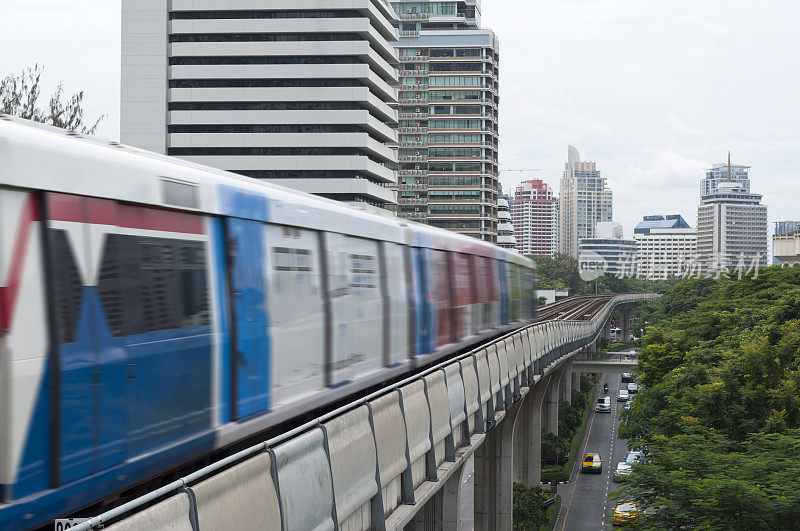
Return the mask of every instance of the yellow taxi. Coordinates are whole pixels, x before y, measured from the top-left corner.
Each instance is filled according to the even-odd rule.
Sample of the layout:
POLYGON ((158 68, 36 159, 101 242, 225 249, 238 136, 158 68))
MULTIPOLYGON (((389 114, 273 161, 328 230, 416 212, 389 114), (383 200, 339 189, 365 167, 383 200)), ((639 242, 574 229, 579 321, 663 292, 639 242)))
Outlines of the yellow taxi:
POLYGON ((616 526, 621 526, 634 525, 638 518, 639 511, 634 502, 626 501, 620 501, 614 509, 612 519, 612 524, 616 526))
POLYGON ((582 473, 602 473, 602 460, 598 453, 587 453, 584 457, 582 461, 582 465, 581 470, 582 473))

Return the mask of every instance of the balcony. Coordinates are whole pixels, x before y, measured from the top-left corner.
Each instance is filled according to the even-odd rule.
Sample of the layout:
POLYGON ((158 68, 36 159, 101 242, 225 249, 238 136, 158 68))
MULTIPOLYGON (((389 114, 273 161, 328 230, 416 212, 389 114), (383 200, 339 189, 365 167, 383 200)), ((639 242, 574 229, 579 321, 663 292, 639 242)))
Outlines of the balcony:
POLYGON ((429 20, 429 13, 403 13, 398 16, 401 21, 425 21, 429 20))
POLYGON ((427 119, 429 115, 427 112, 414 112, 412 113, 399 113, 398 118, 401 119, 427 119))
POLYGON ((428 132, 428 128, 426 127, 399 127, 398 130, 401 133, 426 133, 428 132))
POLYGON ((423 220, 427 219, 427 212, 398 212, 398 217, 403 219, 418 220, 423 220))
POLYGON ((397 158, 399 162, 427 162, 428 158, 427 155, 401 155, 397 158))
POLYGON ((426 197, 412 198, 404 198, 400 197, 402 198, 398 198, 398 204, 403 205, 427 205, 428 201, 426 197))
POLYGON ((398 100, 399 104, 427 104, 429 100, 428 99, 427 97, 422 97, 418 98, 403 98, 398 100))
POLYGON ((417 56, 402 56, 398 57, 398 62, 405 63, 426 63, 430 61, 428 56, 419 55, 417 56))
POLYGON ((424 184, 398 184, 398 190, 403 191, 421 191, 426 190, 427 186, 424 184))
POLYGON ((415 30, 405 30, 399 32, 399 37, 404 38, 404 37, 409 38, 418 37, 419 35, 419 31, 415 30))
POLYGON ((398 176, 427 176, 428 174, 427 169, 403 169, 398 171, 398 176))
POLYGON ((399 143, 399 147, 404 148, 428 148, 428 141, 403 141, 399 143))
POLYGON ((421 83, 409 84, 402 84, 398 86, 400 90, 428 90, 428 82, 419 82, 421 83))

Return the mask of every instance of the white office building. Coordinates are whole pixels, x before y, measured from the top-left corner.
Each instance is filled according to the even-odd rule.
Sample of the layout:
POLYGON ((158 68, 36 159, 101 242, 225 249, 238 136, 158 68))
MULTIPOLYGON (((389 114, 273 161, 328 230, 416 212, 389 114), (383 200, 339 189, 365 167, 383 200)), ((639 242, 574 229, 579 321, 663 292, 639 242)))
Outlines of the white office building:
POLYGON ((713 193, 702 196, 702 204, 698 207, 697 250, 698 260, 705 271, 732 269, 742 266, 749 267, 755 263, 761 266, 767 266, 768 235, 767 206, 761 204, 761 195, 746 191, 740 182, 726 181, 719 184, 713 193))
POLYGON ((664 279, 669 277, 682 275, 692 271, 696 261, 697 237, 697 231, 689 226, 682 216, 675 214, 665 216, 661 215, 645 216, 634 230, 634 240, 636 244, 636 256, 637 274, 640 278, 655 279, 664 279))
POLYGON ((396 104, 396 53, 392 43, 397 40, 396 15, 386 0, 339 0, 335 2, 247 0, 122 0, 122 62, 121 139, 124 143, 339 200, 382 207, 396 203, 395 193, 385 186, 396 184, 397 154, 385 144, 396 140, 397 111, 389 105, 396 104))
POLYGON ((621 224, 616 222, 601 222, 596 224, 594 232, 595 237, 580 239, 578 258, 579 266, 581 270, 587 269, 587 264, 592 264, 594 268, 599 260, 605 264, 605 274, 624 277, 630 277, 636 274, 635 260, 636 254, 636 241, 623 238, 623 228, 621 224))

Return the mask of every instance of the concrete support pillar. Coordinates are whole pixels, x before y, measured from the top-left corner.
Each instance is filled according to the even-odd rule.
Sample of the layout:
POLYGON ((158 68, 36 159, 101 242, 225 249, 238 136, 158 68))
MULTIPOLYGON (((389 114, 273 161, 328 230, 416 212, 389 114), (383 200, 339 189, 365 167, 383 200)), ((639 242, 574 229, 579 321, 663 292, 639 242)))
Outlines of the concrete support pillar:
POLYGON ((621 330, 621 340, 626 342, 630 340, 630 321, 632 317, 632 310, 630 309, 620 310, 621 330))
POLYGON ((550 377, 546 377, 535 384, 525 398, 515 424, 514 431, 515 444, 514 449, 514 480, 523 483, 529 487, 541 484, 541 445, 542 421, 542 407, 548 388, 550 377))
POLYGON ((558 414, 559 392, 563 371, 563 367, 551 376, 545 401, 543 407, 545 411, 545 420, 544 429, 551 433, 558 435, 558 414))
POLYGON ((514 424, 521 407, 521 402, 517 402, 506 414, 506 418, 497 426, 488 432, 484 443, 476 450, 474 459, 475 473, 474 521, 476 529, 491 531, 507 530, 513 528, 513 452, 514 448, 513 437, 514 424))
POLYGON ((572 389, 575 389, 580 390, 581 374, 580 372, 571 372, 572 389))
POLYGON ((561 379, 559 396, 560 400, 564 400, 571 404, 572 388, 572 383, 573 383, 571 370, 572 364, 572 358, 565 363, 561 379))
POLYGON ((457 531, 460 503, 460 483, 463 464, 453 474, 444 485, 425 505, 415 516, 405 529, 411 531, 457 531))
POLYGON ((605 323, 603 327, 603 337, 608 341, 612 340, 611 339, 611 321, 609 318, 605 323))

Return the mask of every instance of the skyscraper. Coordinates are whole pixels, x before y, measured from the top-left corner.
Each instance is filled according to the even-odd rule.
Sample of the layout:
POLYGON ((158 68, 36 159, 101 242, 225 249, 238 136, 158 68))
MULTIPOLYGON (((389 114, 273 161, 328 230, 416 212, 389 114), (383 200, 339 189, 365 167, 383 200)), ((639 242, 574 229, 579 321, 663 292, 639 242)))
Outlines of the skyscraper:
POLYGON ((517 244, 517 248, 521 254, 530 255, 552 255, 557 251, 558 231, 558 202, 553 193, 552 189, 542 180, 528 180, 522 182, 516 187, 514 195, 510 201, 512 218, 517 244))
POLYGON ((762 266, 767 265, 767 206, 761 204, 762 195, 749 192, 745 185, 732 179, 732 167, 729 154, 729 168, 727 181, 719 182, 711 193, 702 195, 698 211, 697 246, 698 262, 707 271, 726 268, 732 269, 741 264, 749 266, 754 262, 762 266))
POLYGON ((384 144, 396 140, 396 111, 389 104, 396 104, 396 52, 391 43, 397 40, 394 11, 386 0, 344 0, 329 4, 322 2, 199 2, 191 0, 122 0, 122 67, 121 140, 125 143, 336 199, 381 207, 396 202, 394 193, 384 185, 396 183, 396 153, 384 144))
POLYGON ((580 239, 595 237, 595 227, 598 222, 610 222, 612 218, 612 192, 596 167, 596 162, 592 161, 582 162, 577 148, 569 146, 568 157, 560 184, 559 209, 559 252, 572 256, 577 258, 580 239))
POLYGON ((499 51, 497 38, 491 30, 480 28, 480 0, 392 2, 399 19, 398 67, 399 73, 399 127, 398 216, 448 229, 489 241, 497 241, 498 165, 498 73, 499 51))
POLYGON ((498 200, 498 234, 497 245, 507 249, 517 249, 517 242, 514 233, 514 227, 512 223, 512 218, 509 209, 509 201, 504 197, 500 197, 498 200))

